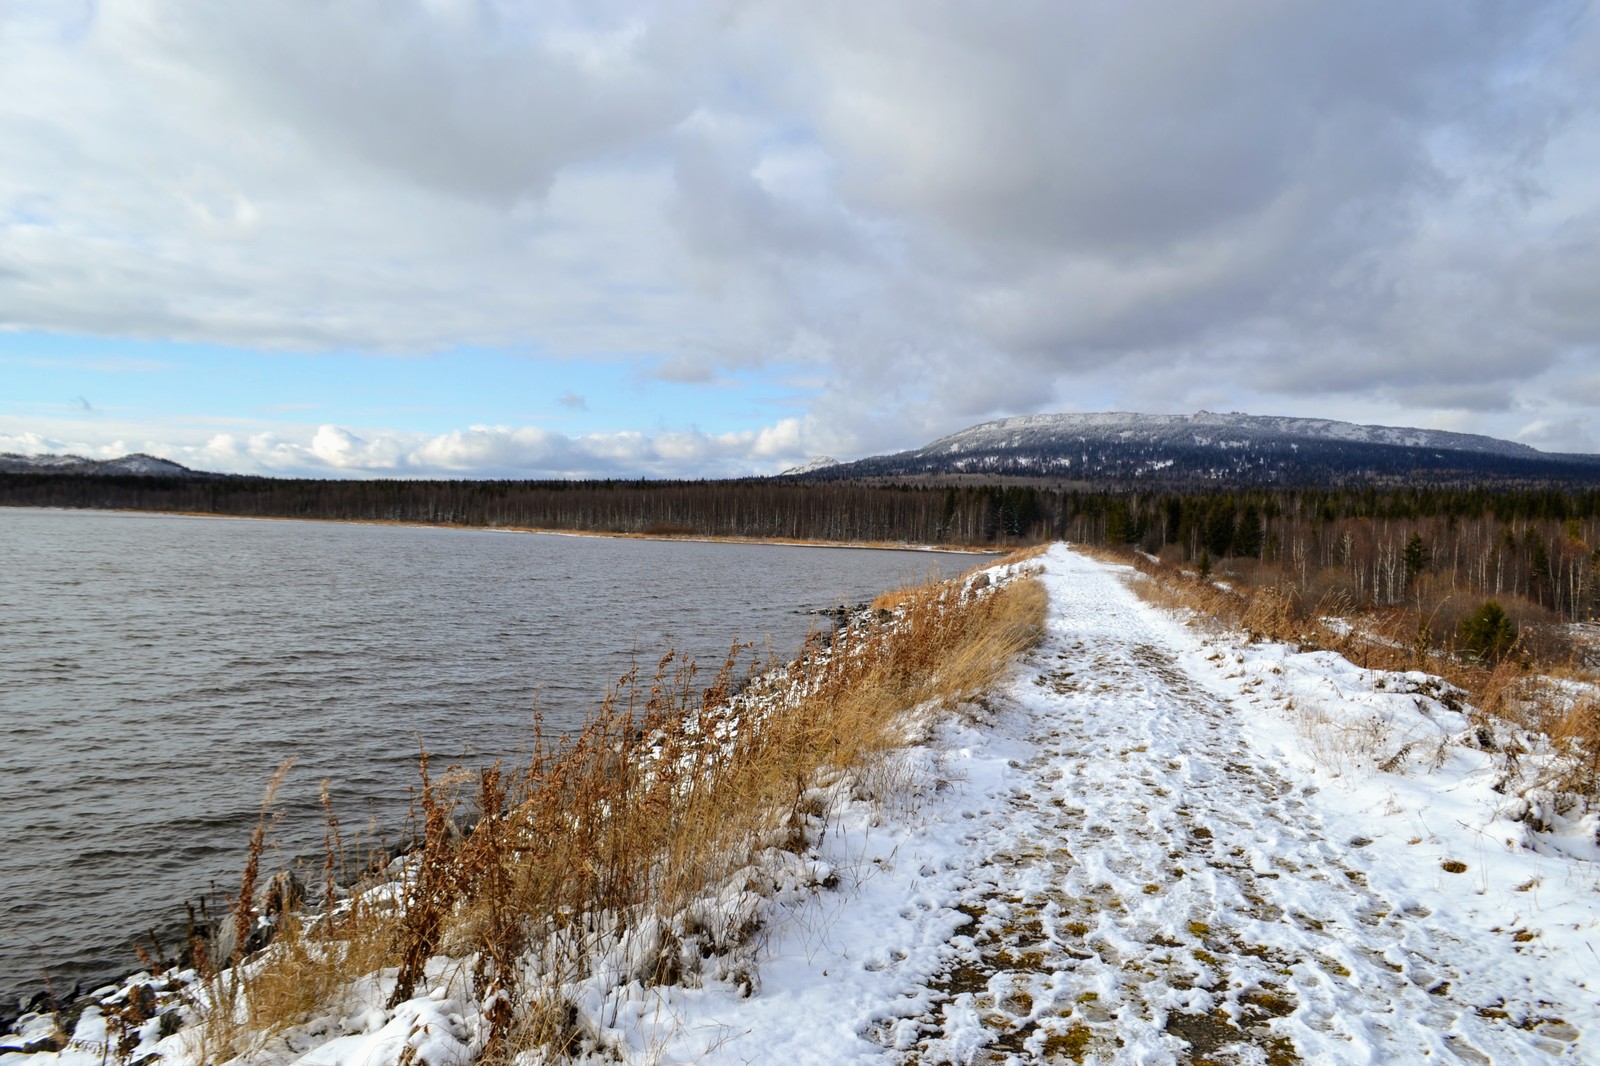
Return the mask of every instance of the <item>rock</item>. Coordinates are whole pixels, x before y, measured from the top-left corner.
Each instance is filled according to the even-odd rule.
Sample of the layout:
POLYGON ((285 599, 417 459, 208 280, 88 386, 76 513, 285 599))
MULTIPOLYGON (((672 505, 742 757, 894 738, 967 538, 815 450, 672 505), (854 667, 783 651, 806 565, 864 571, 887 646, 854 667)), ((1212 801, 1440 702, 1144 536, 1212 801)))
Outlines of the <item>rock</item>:
POLYGON ((139 984, 134 986, 129 990, 126 1001, 136 1018, 141 1022, 155 1016, 158 1005, 156 993, 148 984, 139 984))
POLYGON ((282 871, 272 876, 265 889, 261 909, 267 915, 276 917, 287 911, 292 911, 305 901, 306 893, 305 885, 293 871, 282 871))
POLYGON ((65 1046, 65 1038, 60 1034, 50 1034, 23 1046, 22 1054, 36 1054, 44 1052, 60 1052, 65 1046))
POLYGON ((839 624, 846 623, 855 615, 868 609, 868 604, 863 603, 852 606, 846 604, 812 609, 805 613, 832 619, 839 624))

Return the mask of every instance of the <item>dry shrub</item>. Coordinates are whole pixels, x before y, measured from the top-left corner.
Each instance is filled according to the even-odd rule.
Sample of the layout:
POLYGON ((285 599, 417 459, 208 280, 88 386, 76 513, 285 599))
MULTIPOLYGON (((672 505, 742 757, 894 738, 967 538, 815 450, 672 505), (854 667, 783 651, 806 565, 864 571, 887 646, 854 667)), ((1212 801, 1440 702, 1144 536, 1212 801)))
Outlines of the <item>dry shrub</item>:
MULTIPOLYGON (((476 827, 468 834, 455 831, 461 775, 432 776, 425 753, 420 762, 420 844, 402 860, 400 882, 312 919, 297 916, 282 922, 278 942, 260 958, 237 968, 253 1041, 333 1006, 358 975, 396 966, 393 1004, 418 993, 429 959, 440 952, 472 960, 474 991, 487 1002, 492 1031, 484 1059, 505 1062, 536 1046, 557 1057, 585 1054, 587 1036, 563 987, 588 977, 594 961, 628 938, 649 948, 631 953, 618 982, 671 983, 691 978, 684 967, 759 934, 742 918, 726 929, 709 926, 695 903, 777 842, 799 848, 822 810, 815 786, 825 775, 850 770, 882 787, 897 775, 872 773, 903 740, 909 710, 953 707, 987 689, 1042 632, 1046 595, 1036 580, 981 588, 935 581, 901 592, 892 611, 863 613, 834 635, 814 634, 793 663, 753 679, 739 678, 737 643, 708 686, 698 687, 695 668, 668 653, 651 676, 625 675, 580 734, 551 738, 536 727, 528 763, 509 773, 496 766, 474 774, 476 827), (377 905, 386 890, 404 900, 398 910, 377 905)), ((213 1032, 216 1050, 240 1050, 237 1031, 213 1032)), ((329 864, 335 862, 337 822, 330 818, 329 864)))
POLYGON ((1271 587, 1262 589, 1248 599, 1247 604, 1241 614, 1240 624, 1252 637, 1276 640, 1298 640, 1301 629, 1301 620, 1296 607, 1296 598, 1292 590, 1286 588, 1271 587))
POLYGON ((248 1031, 255 1040, 305 1020, 318 1010, 336 1002, 357 978, 396 965, 397 930, 393 916, 359 912, 347 915, 323 929, 302 914, 291 913, 281 921, 264 964, 249 971, 241 983, 248 1031))
POLYGON ((1551 738, 1564 749, 1567 760, 1560 786, 1566 790, 1582 795, 1591 803, 1600 798, 1600 701, 1591 698, 1577 702, 1550 729, 1551 738))
MULTIPOLYGON (((871 610, 879 612, 893 612, 898 610, 906 603, 923 587, 940 583, 943 579, 935 568, 929 567, 918 580, 915 576, 909 576, 903 584, 886 589, 873 598, 869 605, 871 610)), ((970 573, 995 564, 987 561, 967 571, 970 573)))
POLYGON ((1158 562, 1162 566, 1177 569, 1183 566, 1186 556, 1186 550, 1182 544, 1173 543, 1161 546, 1156 553, 1158 562))
POLYGON ((903 602, 910 597, 912 586, 907 586, 885 590, 879 594, 870 602, 870 609, 877 611, 892 611, 898 609, 903 602))
POLYGON ((1299 586, 1299 592, 1304 602, 1312 604, 1329 605, 1328 613, 1340 615, 1353 612, 1362 601, 1362 592, 1350 579, 1347 573, 1340 567, 1325 567, 1308 573, 1299 586))

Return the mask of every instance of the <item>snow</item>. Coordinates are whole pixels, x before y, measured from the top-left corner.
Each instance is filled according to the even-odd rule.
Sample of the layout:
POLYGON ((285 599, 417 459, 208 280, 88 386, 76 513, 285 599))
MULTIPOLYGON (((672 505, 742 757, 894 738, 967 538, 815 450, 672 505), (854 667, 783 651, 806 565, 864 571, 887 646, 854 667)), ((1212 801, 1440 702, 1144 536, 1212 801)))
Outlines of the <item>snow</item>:
POLYGON ((821 471, 839 465, 839 461, 829 456, 817 456, 800 465, 783 470, 779 476, 796 476, 821 471))
MULTIPOLYGON (((819 782, 811 848, 803 856, 776 849, 702 901, 708 928, 762 930, 755 937, 729 937, 695 987, 646 988, 592 977, 575 998, 610 1060, 645 1063, 1120 1062, 1599 1062, 1600 1006, 1600 816, 1518 797, 1505 783, 1504 737, 1484 737, 1435 678, 1365 671, 1340 658, 1191 626, 1140 601, 1129 586, 1137 575, 1054 547, 1042 562, 1050 603, 1047 639, 996 693, 957 714, 908 722, 914 741, 868 775, 819 782)), ((471 1001, 462 960, 435 960, 426 992, 390 1011, 382 1008, 391 983, 379 974, 353 988, 340 1015, 313 1021, 252 1058, 255 1063, 348 1066, 466 1063, 483 1047, 486 1005, 471 1001)), ((91 1008, 66 1051, 0 1055, 0 1066, 101 1066, 105 1019, 91 1008)), ((185 1065, 197 1056, 189 1029, 158 1040, 153 1029, 144 1047, 185 1065)), ((626 973, 634 941, 613 942, 608 973, 626 973)), ((45 1032, 38 1017, 24 1020, 16 1046, 45 1032)))

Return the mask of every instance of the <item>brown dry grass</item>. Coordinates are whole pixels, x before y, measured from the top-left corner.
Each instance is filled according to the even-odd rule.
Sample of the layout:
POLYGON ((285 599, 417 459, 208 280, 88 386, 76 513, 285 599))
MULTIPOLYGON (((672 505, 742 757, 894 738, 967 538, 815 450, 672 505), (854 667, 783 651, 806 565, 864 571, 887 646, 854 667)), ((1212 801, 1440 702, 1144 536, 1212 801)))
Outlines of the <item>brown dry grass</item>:
MULTIPOLYGON (((625 676, 581 734, 551 738, 536 730, 529 762, 513 770, 492 767, 472 775, 475 795, 462 796, 460 778, 434 776, 425 755, 420 761, 420 846, 401 862, 400 908, 380 907, 361 894, 320 916, 286 915, 271 949, 211 981, 220 993, 237 987, 242 1007, 219 993, 206 1049, 210 1059, 223 1059, 334 1006, 356 978, 392 966, 396 975, 391 1005, 418 993, 430 958, 442 953, 471 961, 474 991, 493 1004, 487 1060, 504 1061, 536 1046, 559 1056, 581 1051, 586 1037, 561 988, 587 976, 596 951, 629 931, 656 930, 657 944, 618 980, 676 984, 701 957, 750 941, 755 928, 708 928, 693 904, 775 844, 801 849, 821 810, 816 784, 842 771, 870 777, 904 739, 908 711, 954 707, 989 688, 1016 655, 1040 639, 1046 597, 1038 581, 1022 579, 995 589, 934 582, 898 591, 892 611, 867 613, 836 633, 815 635, 792 664, 754 679, 736 679, 737 645, 706 688, 696 686, 694 668, 665 655, 651 676, 625 676), (477 826, 467 835, 455 830, 462 809, 475 810, 477 826)), ((329 885, 337 850, 337 822, 330 818, 329 885)), ((261 846, 253 841, 252 876, 261 846)))
MULTIPOLYGON (((1050 549, 1048 543, 1015 549, 998 559, 987 559, 969 568, 953 580, 958 581, 967 581, 975 579, 975 588, 986 588, 989 580, 985 572, 998 567, 1016 566, 1033 561, 1050 549)), ((921 580, 883 591, 870 602, 870 608, 875 611, 897 611, 931 587, 940 585, 943 580, 936 569, 930 567, 921 580)))
POLYGON ((982 564, 972 570, 976 570, 991 566, 1018 564, 1028 562, 1038 558, 1046 553, 1052 547, 1048 542, 1035 545, 1021 547, 1010 552, 995 562, 982 564))
POLYGON ((1568 710, 1550 729, 1551 738, 1567 749, 1570 759, 1558 784, 1562 789, 1590 797, 1600 795, 1600 701, 1591 698, 1576 702, 1568 710))

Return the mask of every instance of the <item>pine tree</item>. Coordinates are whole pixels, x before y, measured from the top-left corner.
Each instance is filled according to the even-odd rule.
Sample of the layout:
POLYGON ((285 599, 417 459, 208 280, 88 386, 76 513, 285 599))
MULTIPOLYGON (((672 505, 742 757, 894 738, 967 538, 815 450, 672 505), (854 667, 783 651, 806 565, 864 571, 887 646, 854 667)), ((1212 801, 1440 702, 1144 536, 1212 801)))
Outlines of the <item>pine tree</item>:
POLYGON ((1475 613, 1462 622, 1459 635, 1462 649, 1469 657, 1488 662, 1496 662, 1508 652, 1517 638, 1517 629, 1498 602, 1491 600, 1485 602, 1475 613))
POLYGON ((1410 538, 1403 552, 1402 559, 1404 570, 1404 583, 1408 587, 1429 563, 1430 553, 1419 534, 1414 532, 1410 538))

